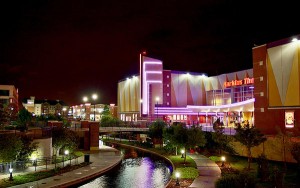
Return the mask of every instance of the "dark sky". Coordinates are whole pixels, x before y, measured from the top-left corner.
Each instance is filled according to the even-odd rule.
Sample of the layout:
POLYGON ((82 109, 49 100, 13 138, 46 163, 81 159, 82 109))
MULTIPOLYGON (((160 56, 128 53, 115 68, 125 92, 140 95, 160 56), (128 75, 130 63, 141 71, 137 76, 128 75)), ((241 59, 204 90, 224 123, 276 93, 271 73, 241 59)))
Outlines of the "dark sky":
POLYGON ((82 103, 82 97, 96 92, 99 96, 98 103, 117 103, 117 82, 139 72, 139 52, 145 49, 150 57, 161 59, 164 63, 164 69, 207 73, 210 76, 252 68, 252 48, 254 44, 259 45, 300 34, 299 7, 292 1, 280 1, 280 4, 274 4, 274 1, 264 1, 194 0, 185 1, 161 0, 144 1, 140 0, 112 0, 80 1, 76 0, 20 1, 0 1, 0 84, 15 85, 19 90, 20 99, 31 96, 41 99, 60 99, 71 105, 82 103))

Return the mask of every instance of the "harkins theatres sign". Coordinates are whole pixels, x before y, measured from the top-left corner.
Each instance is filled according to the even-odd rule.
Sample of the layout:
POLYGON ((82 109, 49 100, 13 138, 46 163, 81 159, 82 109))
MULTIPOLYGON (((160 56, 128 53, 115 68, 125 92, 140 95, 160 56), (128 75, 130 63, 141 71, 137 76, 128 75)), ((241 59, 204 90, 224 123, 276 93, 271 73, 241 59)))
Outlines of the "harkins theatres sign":
POLYGON ((224 84, 223 84, 225 88, 229 87, 238 86, 252 84, 254 83, 254 78, 245 78, 242 80, 233 80, 228 82, 224 82, 224 84))

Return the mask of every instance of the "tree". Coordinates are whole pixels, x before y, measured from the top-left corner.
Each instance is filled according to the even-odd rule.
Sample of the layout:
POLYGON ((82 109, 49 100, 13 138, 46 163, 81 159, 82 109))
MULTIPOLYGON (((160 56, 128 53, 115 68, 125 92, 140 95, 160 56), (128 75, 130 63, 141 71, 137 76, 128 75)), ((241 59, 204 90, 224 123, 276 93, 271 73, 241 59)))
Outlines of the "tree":
POLYGON ((53 153, 58 156, 59 156, 60 151, 62 148, 71 150, 71 151, 76 149, 78 146, 78 141, 79 141, 78 137, 75 132, 66 128, 62 128, 58 127, 57 128, 53 128, 52 133, 52 145, 54 149, 55 149, 53 153))
POLYGON ((284 168, 285 172, 287 170, 286 157, 286 151, 290 146, 290 140, 292 136, 292 132, 284 131, 281 130, 279 126, 276 126, 275 128, 277 132, 277 137, 279 138, 281 143, 279 145, 283 146, 282 147, 282 154, 284 155, 282 155, 284 163, 284 168))
POLYGON ((101 114, 103 116, 111 115, 110 110, 108 106, 109 105, 105 105, 101 114))
POLYGON ((203 132, 201 127, 197 127, 194 125, 189 129, 188 128, 187 133, 188 139, 185 147, 188 148, 186 147, 194 148, 199 146, 201 147, 205 146, 206 142, 206 140, 204 132, 203 132))
POLYGON ((103 115, 100 121, 100 125, 103 127, 115 126, 119 126, 121 122, 118 118, 113 117, 110 115, 105 115, 104 117, 103 115))
POLYGON ((1 128, 5 126, 6 123, 7 125, 8 119, 8 115, 5 109, 5 107, 1 102, 0 105, 0 126, 1 128))
POLYGON ((236 126, 235 131, 236 129, 236 135, 235 133, 234 138, 247 148, 248 164, 248 170, 250 170, 250 163, 252 158, 251 149, 253 147, 257 146, 266 141, 266 137, 256 128, 254 126, 250 126, 249 123, 243 125, 245 126, 243 128, 239 122, 236 126))
POLYGON ((0 103, 0 127, 5 127, 3 126, 9 125, 10 122, 16 119, 16 114, 17 108, 12 104, 4 104, 0 103))
POLYGON ((18 112, 17 127, 19 129, 21 130, 19 131, 25 131, 27 130, 29 125, 30 125, 32 117, 32 115, 27 109, 23 108, 18 112))
MULTIPOLYGON (((297 179, 299 180, 300 178, 300 143, 298 142, 294 142, 292 145, 291 149, 291 153, 293 157, 297 162, 298 166, 297 171, 297 179)), ((300 184, 300 180, 299 182, 298 180, 298 185, 300 184)))
POLYGON ((16 159, 20 152, 22 148, 23 147, 22 142, 16 135, 12 134, 0 134, 0 162, 8 162, 16 160, 16 159))
POLYGON ((17 160, 22 161, 28 161, 29 159, 29 158, 33 152, 37 150, 38 146, 38 142, 33 142, 33 139, 25 135, 22 135, 19 137, 22 142, 22 147, 20 151, 17 156, 17 160))
MULTIPOLYGON (((188 146, 188 130, 185 124, 178 122, 174 122, 172 126, 165 128, 163 134, 165 140, 167 144, 171 146, 176 148, 176 155, 177 153, 177 148, 179 147, 184 148, 184 152, 188 146)), ((186 160, 186 151, 185 153, 184 160, 184 164, 186 160)), ((191 138, 190 143, 194 142, 192 140, 191 138)))
POLYGON ((292 142, 291 153, 293 157, 297 162, 300 166, 300 142, 294 142, 293 144, 292 142))
POLYGON ((162 147, 163 135, 163 129, 168 126, 167 125, 164 121, 159 120, 155 120, 157 121, 152 122, 149 127, 149 133, 148 133, 150 138, 152 138, 153 142, 154 144, 156 140, 160 143, 160 147, 162 147))
POLYGON ((236 153, 233 147, 231 147, 230 143, 232 140, 232 138, 224 134, 224 126, 223 122, 221 122, 219 118, 213 123, 213 127, 214 131, 212 134, 212 138, 215 143, 215 145, 218 150, 219 155, 223 154, 222 153, 222 149, 224 151, 227 151, 234 154, 236 153))
POLYGON ((173 125, 164 129, 163 135, 165 143, 167 143, 167 147, 179 147, 184 148, 185 153, 184 158, 184 164, 186 160, 186 152, 188 148, 194 148, 198 146, 204 146, 206 143, 205 135, 201 127, 192 126, 188 129, 185 124, 181 123, 174 123, 173 125))

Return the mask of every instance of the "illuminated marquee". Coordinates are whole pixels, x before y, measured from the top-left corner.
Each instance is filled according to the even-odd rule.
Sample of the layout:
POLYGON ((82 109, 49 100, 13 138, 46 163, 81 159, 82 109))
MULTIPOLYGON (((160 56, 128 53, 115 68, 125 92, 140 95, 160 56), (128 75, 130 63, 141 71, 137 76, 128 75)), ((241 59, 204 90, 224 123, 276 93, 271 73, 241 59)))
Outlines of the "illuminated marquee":
POLYGON ((254 82, 254 78, 245 78, 242 80, 233 80, 229 82, 224 82, 224 84, 223 84, 225 88, 230 87, 244 85, 253 84, 254 82))

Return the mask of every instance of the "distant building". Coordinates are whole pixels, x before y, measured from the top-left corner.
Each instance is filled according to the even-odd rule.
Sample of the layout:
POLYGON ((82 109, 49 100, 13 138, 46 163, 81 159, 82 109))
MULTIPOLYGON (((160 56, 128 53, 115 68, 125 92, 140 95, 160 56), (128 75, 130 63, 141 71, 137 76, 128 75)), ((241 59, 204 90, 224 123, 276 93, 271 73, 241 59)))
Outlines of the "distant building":
POLYGON ((34 114, 39 116, 42 115, 52 114, 53 115, 58 115, 67 116, 69 112, 69 106, 64 102, 60 100, 55 100, 41 99, 43 100, 38 99, 37 101, 33 95, 32 97, 23 99, 22 101, 22 105, 30 112, 34 114))
MULTIPOLYGON (((96 121, 100 121, 101 119, 101 115, 106 104, 96 104, 87 103, 83 104, 77 105, 70 107, 70 112, 72 113, 68 116, 72 116, 75 119, 87 120, 91 121, 94 120, 94 116, 96 121)), ((117 117, 117 106, 114 105, 116 104, 111 104, 109 105, 108 105, 110 112, 110 113, 113 117, 117 117)))
POLYGON ((13 85, 0 85, 0 104, 8 105, 12 105, 12 106, 16 107, 17 111, 19 109, 18 100, 19 100, 18 89, 13 85))

